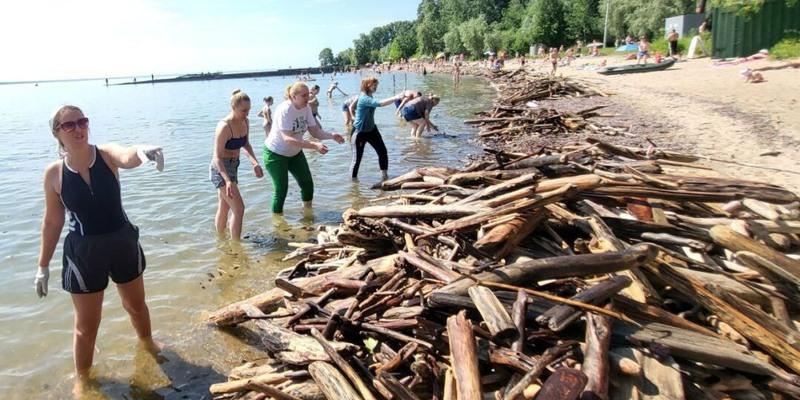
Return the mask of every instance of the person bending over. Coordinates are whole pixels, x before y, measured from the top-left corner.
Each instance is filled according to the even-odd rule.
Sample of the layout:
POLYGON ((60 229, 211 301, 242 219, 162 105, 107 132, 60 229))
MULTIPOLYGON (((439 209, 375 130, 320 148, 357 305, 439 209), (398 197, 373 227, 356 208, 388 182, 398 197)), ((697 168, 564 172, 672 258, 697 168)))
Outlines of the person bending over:
POLYGON ((438 127, 430 121, 430 113, 433 107, 439 104, 440 100, 438 96, 432 95, 428 97, 420 97, 413 100, 406 105, 402 111, 403 118, 412 125, 411 132, 411 137, 418 138, 422 136, 423 129, 427 130, 429 133, 431 129, 438 132, 438 127))
POLYGON ((272 180, 273 187, 272 206, 272 212, 276 214, 283 213, 284 204, 288 189, 288 176, 290 172, 300 187, 301 198, 306 209, 311 209, 313 196, 313 181, 303 149, 313 149, 324 155, 328 152, 328 148, 320 142, 305 140, 303 137, 306 131, 319 140, 331 139, 341 144, 345 139, 338 133, 324 131, 317 122, 308 104, 309 100, 309 88, 305 83, 296 82, 287 89, 287 99, 275 109, 273 129, 265 142, 264 151, 264 164, 272 180))

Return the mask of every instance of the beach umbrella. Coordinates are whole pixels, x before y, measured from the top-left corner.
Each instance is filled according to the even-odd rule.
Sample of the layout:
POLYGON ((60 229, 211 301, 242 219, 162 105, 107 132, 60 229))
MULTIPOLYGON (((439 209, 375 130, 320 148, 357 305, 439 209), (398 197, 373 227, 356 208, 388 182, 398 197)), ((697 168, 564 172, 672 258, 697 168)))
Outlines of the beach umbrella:
POLYGON ((618 52, 626 52, 637 51, 638 49, 638 45, 634 43, 629 43, 631 44, 625 44, 621 46, 620 46, 615 50, 618 52))
POLYGON ((591 43, 586 45, 586 47, 602 47, 602 43, 594 42, 591 43))

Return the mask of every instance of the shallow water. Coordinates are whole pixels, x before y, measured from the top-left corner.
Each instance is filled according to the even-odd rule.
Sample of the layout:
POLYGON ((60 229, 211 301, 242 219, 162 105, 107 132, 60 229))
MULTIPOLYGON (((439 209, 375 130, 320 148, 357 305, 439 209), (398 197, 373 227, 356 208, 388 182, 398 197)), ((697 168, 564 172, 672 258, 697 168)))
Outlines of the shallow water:
MULTIPOLYGON (((230 91, 240 87, 254 99, 251 115, 251 142, 260 160, 263 137, 260 119, 254 116, 262 102, 254 100, 270 95, 280 100, 283 89, 293 78, 252 79, 104 87, 101 81, 0 86, 0 129, 5 150, 0 156, 4 190, 0 200, 0 278, 5 288, 0 293, 0 392, 3 398, 68 398, 72 385, 72 308, 69 296, 61 288, 61 243, 51 263, 50 295, 42 301, 36 297, 32 285, 37 260, 43 201, 41 171, 55 156, 55 143, 46 125, 51 112, 61 103, 80 105, 91 120, 90 142, 146 143, 163 145, 167 168, 160 175, 148 166, 121 173, 123 201, 128 217, 141 228, 141 241, 147 257, 146 288, 155 338, 167 345, 166 360, 159 364, 136 348, 136 337, 112 284, 106 293, 94 364, 95 385, 87 398, 171 399, 207 397, 208 384, 220 381, 231 367, 263 354, 248 344, 257 340, 244 329, 219 330, 204 324, 208 312, 268 289, 276 272, 292 264, 279 261, 289 250, 288 243, 313 237, 316 224, 337 224, 345 208, 361 205, 378 194, 369 187, 380 179, 375 153, 368 147, 361 165, 360 182, 351 182, 348 171, 350 160, 349 143, 339 145, 328 141, 328 155, 306 152, 315 182, 314 216, 303 216, 298 186, 291 180, 284 221, 274 219, 269 211, 271 184, 268 178, 256 180, 246 160, 239 169, 240 185, 247 208, 241 245, 217 238, 212 224, 217 194, 208 179, 213 130, 218 120, 227 114, 230 91)), ((474 132, 461 122, 483 107, 493 92, 482 80, 465 78, 459 90, 454 90, 448 77, 399 73, 381 75, 377 98, 387 97, 406 86, 443 95, 443 102, 433 110, 432 119, 447 134, 415 140, 408 137, 409 126, 395 118, 392 105, 376 111, 376 119, 389 151, 391 177, 419 165, 460 165, 468 154, 480 151, 474 142, 474 132)), ((326 129, 343 130, 340 105, 347 98, 339 94, 331 100, 323 97, 330 79, 315 76, 322 89, 320 112, 326 129)), ((337 76, 341 88, 351 94, 357 90, 360 75, 346 74, 337 76)))

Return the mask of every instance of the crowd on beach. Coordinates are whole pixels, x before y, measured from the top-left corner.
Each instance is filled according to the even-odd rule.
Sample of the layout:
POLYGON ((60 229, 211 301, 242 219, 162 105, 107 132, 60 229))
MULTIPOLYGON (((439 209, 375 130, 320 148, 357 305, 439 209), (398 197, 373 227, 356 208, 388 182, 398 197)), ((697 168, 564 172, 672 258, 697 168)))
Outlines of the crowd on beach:
MULTIPOLYGON (((52 115, 49 126, 59 148, 59 159, 46 166, 44 177, 44 213, 39 256, 34 285, 40 299, 48 294, 49 266, 67 218, 69 231, 63 242, 62 288, 70 294, 75 314, 73 353, 78 386, 85 382, 93 362, 94 348, 100 322, 104 291, 111 280, 116 284, 123 305, 144 348, 156 355, 162 346, 153 340, 148 307, 145 301, 143 275, 146 265, 145 254, 139 242, 139 229, 128 218, 122 206, 119 170, 136 168, 145 163, 153 163, 159 172, 165 167, 162 148, 152 145, 121 146, 116 144, 93 145, 90 141, 89 119, 79 107, 65 104, 52 115)), ((395 105, 394 115, 410 124, 410 137, 421 138, 424 132, 440 130, 431 120, 431 110, 441 102, 439 96, 412 89, 405 89, 390 97, 375 99, 379 83, 375 75, 391 71, 407 71, 426 74, 430 71, 447 71, 452 74, 454 85, 459 85, 466 66, 463 53, 449 57, 438 56, 432 60, 401 60, 395 63, 371 64, 362 69, 347 71, 355 73, 373 72, 360 80, 359 94, 350 96, 336 82, 337 72, 331 72, 331 83, 326 89, 326 97, 343 96, 341 112, 346 134, 323 128, 319 110, 321 88, 309 74, 297 75, 297 81, 287 86, 277 106, 272 96, 265 96, 258 112, 264 136, 260 162, 253 147, 261 138, 250 136, 251 96, 238 89, 231 93, 229 113, 216 124, 208 178, 217 191, 217 206, 214 223, 218 235, 236 240, 241 239, 245 205, 239 187, 239 169, 242 153, 250 164, 256 179, 269 175, 272 182, 271 212, 278 215, 283 213, 291 176, 299 187, 304 210, 311 211, 315 184, 304 152, 313 151, 323 155, 330 151, 324 140, 343 144, 349 136, 351 151, 350 178, 356 181, 367 144, 376 152, 382 180, 388 179, 389 156, 373 114, 379 108, 395 105)), ((517 54, 513 57, 522 69, 532 60, 550 64, 552 75, 561 66, 569 66, 578 57, 599 57, 601 44, 596 41, 586 44, 579 41, 569 48, 536 46, 531 56, 517 54)), ((502 70, 511 56, 503 51, 487 53, 485 59, 471 64, 492 70, 502 70)), ((650 44, 644 35, 635 43, 632 37, 624 38, 624 44, 637 44, 636 60, 646 62, 650 55, 650 44)), ((668 35, 670 55, 677 58, 677 34, 673 28, 668 35)), ((763 81, 760 74, 745 70, 747 81, 763 81)))
MULTIPOLYGON (((81 392, 88 381, 101 317, 104 292, 110 280, 114 283, 143 348, 156 356, 163 347, 153 340, 149 312, 145 299, 143 273, 146 267, 145 254, 139 242, 139 228, 129 220, 122 206, 119 170, 136 168, 145 163, 153 163, 159 172, 164 169, 164 154, 160 147, 152 145, 121 146, 113 143, 95 145, 90 142, 89 119, 79 107, 67 104, 57 109, 50 120, 50 130, 58 144, 59 158, 46 167, 44 175, 44 209, 39 257, 34 283, 36 293, 41 298, 48 295, 49 267, 67 217, 69 231, 63 242, 62 288, 70 294, 75 314, 73 349, 76 375, 76 392, 81 392)), ((283 100, 273 109, 274 98, 268 95, 256 116, 262 118, 263 137, 262 166, 251 143, 259 140, 249 134, 251 98, 241 90, 233 90, 230 99, 230 111, 216 126, 208 178, 217 191, 216 230, 221 236, 237 240, 241 238, 245 204, 239 188, 239 164, 243 152, 257 179, 269 174, 273 187, 271 209, 276 216, 283 213, 291 175, 299 187, 304 209, 310 212, 314 195, 314 184, 304 151, 314 151, 324 155, 329 151, 326 140, 341 144, 346 140, 343 134, 323 128, 319 112, 320 85, 309 86, 306 75, 284 89, 283 100), (305 139, 306 131, 315 140, 305 139)), ((377 108, 395 105, 395 115, 409 123, 411 137, 418 138, 426 131, 439 130, 431 120, 431 111, 440 101, 438 96, 408 89, 383 99, 374 98, 380 81, 374 76, 367 76, 360 81, 359 95, 349 96, 333 81, 327 91, 328 98, 340 94, 346 97, 342 104, 342 117, 351 142, 350 178, 356 181, 366 144, 370 145, 377 154, 382 179, 388 179, 389 156, 374 117, 377 108)))

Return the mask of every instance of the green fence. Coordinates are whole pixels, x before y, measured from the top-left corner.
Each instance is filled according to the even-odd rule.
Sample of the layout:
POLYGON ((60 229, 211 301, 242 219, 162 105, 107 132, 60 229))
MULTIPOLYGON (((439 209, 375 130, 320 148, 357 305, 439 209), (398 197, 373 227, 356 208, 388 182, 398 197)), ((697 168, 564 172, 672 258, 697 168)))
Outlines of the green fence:
POLYGON ((712 32, 713 44, 712 57, 721 58, 739 57, 751 55, 762 49, 771 47, 783 38, 787 31, 800 31, 800 4, 789 8, 784 0, 766 0, 759 11, 745 16, 737 14, 736 10, 724 10, 719 8, 713 9, 712 20, 712 32))

